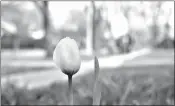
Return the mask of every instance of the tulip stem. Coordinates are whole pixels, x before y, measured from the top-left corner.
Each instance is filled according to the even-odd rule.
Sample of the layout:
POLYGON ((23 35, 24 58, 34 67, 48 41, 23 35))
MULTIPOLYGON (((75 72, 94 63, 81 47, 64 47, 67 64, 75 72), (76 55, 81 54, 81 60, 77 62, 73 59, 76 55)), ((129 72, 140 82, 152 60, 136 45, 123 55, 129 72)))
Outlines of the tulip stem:
POLYGON ((69 105, 73 105, 73 95, 72 82, 72 75, 68 75, 68 81, 69 89, 68 93, 69 97, 69 105))

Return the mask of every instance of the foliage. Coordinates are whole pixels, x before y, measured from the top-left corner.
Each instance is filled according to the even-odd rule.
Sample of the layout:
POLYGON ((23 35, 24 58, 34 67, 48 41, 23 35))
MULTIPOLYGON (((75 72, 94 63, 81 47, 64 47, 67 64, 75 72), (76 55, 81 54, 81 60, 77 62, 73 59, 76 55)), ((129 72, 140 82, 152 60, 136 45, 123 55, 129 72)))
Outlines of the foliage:
MULTIPOLYGON (((35 47, 39 47, 43 46, 42 43, 47 41, 43 40, 38 40, 35 42, 34 38, 29 38, 28 35, 30 35, 33 30, 42 29, 44 24, 43 21, 44 18, 42 12, 43 14, 44 7, 43 2, 20 2, 14 1, 16 2, 9 2, 8 4, 2 3, 2 21, 5 21, 11 23, 16 24, 19 33, 14 35, 20 36, 21 47, 28 47, 24 44, 28 41, 28 44, 33 46, 35 47), (30 4, 34 6, 35 7, 31 10, 27 8, 26 4, 30 4), (32 29, 32 27, 36 28, 32 29)), ((47 39, 49 43, 46 45, 52 45, 48 47, 49 49, 48 51, 52 52, 54 47, 56 46, 54 42, 58 42, 61 38, 66 36, 70 36, 77 40, 79 42, 80 48, 85 48, 86 42, 86 21, 87 16, 86 12, 74 10, 72 10, 69 15, 68 20, 65 24, 74 24, 78 27, 78 31, 69 31, 64 29, 64 28, 57 30, 54 27, 51 22, 52 17, 49 17, 51 15, 48 15, 49 20, 50 21, 48 34, 49 36, 47 39)), ((149 3, 143 2, 139 2, 136 4, 131 4, 122 2, 121 10, 122 10, 127 18, 128 18, 129 13, 133 11, 141 16, 146 20, 145 23, 150 20, 154 19, 153 16, 155 16, 155 19, 162 16, 167 18, 163 21, 169 20, 170 17, 165 15, 171 15, 171 14, 167 12, 166 14, 163 9, 163 4, 167 3, 165 2, 155 2, 149 3), (160 13, 156 14, 156 12, 158 9, 160 13), (151 10, 156 10, 154 11, 151 10)), ((138 46, 153 45, 156 47, 162 47, 162 42, 165 48, 165 46, 172 47, 168 45, 170 44, 163 43, 166 39, 167 34, 163 34, 167 32, 165 27, 162 23, 162 25, 158 25, 157 28, 155 28, 151 27, 154 26, 144 25, 148 28, 143 30, 130 32, 128 33, 135 33, 132 37, 134 38, 136 42, 133 47, 138 46), (157 31, 155 34, 153 32, 157 29, 157 31), (157 32, 158 36, 156 38, 156 34, 157 32)), ((99 50, 104 47, 110 46, 109 42, 108 41, 109 39, 104 38, 104 31, 108 29, 109 20, 103 19, 107 17, 102 16, 106 11, 106 10, 102 8, 109 8, 104 5, 100 6, 102 7, 96 7, 95 21, 94 24, 96 26, 95 41, 96 49, 99 50)), ((12 47, 12 42, 8 40, 3 36, 2 45, 2 47, 12 47)), ((14 39, 12 38, 6 38, 9 39, 14 39)), ((168 7, 167 10, 168 12, 168 7)))

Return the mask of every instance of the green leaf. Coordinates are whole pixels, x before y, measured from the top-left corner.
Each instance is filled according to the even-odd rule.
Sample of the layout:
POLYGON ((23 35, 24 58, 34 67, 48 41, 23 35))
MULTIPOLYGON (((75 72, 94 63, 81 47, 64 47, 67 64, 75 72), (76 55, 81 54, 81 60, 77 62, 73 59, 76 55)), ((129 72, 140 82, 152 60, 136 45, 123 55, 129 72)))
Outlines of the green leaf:
POLYGON ((94 64, 95 68, 94 66, 95 72, 95 81, 98 77, 99 73, 99 63, 97 57, 95 56, 94 60, 94 64))
POLYGON ((97 58, 95 55, 94 62, 95 76, 95 82, 94 80, 95 84, 94 82, 93 95, 93 105, 100 105, 101 93, 101 89, 100 91, 101 86, 100 85, 100 81, 98 80, 99 74, 99 63, 97 58))

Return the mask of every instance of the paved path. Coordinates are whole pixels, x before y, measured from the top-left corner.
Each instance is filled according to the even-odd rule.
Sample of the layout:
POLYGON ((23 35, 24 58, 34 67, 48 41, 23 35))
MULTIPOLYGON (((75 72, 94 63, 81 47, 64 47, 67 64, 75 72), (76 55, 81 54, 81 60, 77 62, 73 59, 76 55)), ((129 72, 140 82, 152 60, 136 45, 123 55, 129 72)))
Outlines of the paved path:
MULTIPOLYGON (((31 72, 26 74, 24 73, 20 73, 18 74, 1 77, 1 86, 3 86, 4 85, 6 81, 10 80, 17 81, 17 83, 18 87, 27 86, 28 89, 32 89, 34 88, 46 86, 52 83, 53 82, 58 81, 56 82, 63 81, 67 81, 67 76, 60 71, 60 69, 56 68, 55 69, 47 71, 31 72)), ((101 57, 99 58, 99 62, 100 68, 115 68, 121 66, 125 61, 134 59, 136 57, 148 54, 151 52, 151 49, 146 48, 141 50, 133 52, 129 54, 115 56, 105 57, 101 57)), ((94 61, 92 60, 88 61, 82 61, 81 65, 80 70, 74 77, 77 77, 93 71, 94 65, 94 61)))

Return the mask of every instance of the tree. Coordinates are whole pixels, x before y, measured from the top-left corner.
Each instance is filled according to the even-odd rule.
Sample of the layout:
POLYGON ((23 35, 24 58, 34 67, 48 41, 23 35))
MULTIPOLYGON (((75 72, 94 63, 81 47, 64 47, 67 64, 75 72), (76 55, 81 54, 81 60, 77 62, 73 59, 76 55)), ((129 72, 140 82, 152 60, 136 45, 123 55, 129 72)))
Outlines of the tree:
POLYGON ((47 51, 47 55, 46 56, 48 57, 52 55, 51 44, 48 42, 50 42, 49 39, 49 33, 48 35, 49 29, 49 24, 50 26, 49 17, 48 2, 49 1, 44 1, 40 2, 34 1, 35 5, 39 8, 41 13, 43 17, 43 23, 44 35, 45 33, 44 39, 43 39, 45 43, 44 46, 45 50, 47 51))
POLYGON ((86 51, 88 55, 94 54, 93 53, 94 49, 95 45, 94 47, 95 41, 94 37, 95 39, 95 29, 94 25, 95 15, 95 9, 96 11, 95 2, 93 1, 91 1, 91 3, 87 11, 87 22, 86 26, 87 24, 86 29, 87 27, 86 34, 86 51))
POLYGON ((154 11, 153 16, 153 24, 152 28, 153 26, 152 31, 154 41, 153 46, 155 46, 158 42, 159 41, 158 38, 160 37, 159 32, 159 28, 161 27, 159 27, 157 22, 160 10, 161 4, 161 2, 157 2, 159 3, 155 4, 155 9, 158 11, 154 11), (155 40, 156 40, 156 41, 155 42, 155 40))
POLYGON ((16 45, 15 48, 20 48, 18 47, 22 44, 23 46, 23 42, 27 40, 29 43, 32 40, 30 34, 31 31, 40 29, 42 20, 41 18, 42 18, 40 13, 36 7, 34 6, 33 2, 18 2, 14 1, 16 2, 10 2, 6 4, 3 4, 1 8, 2 8, 2 17, 1 15, 2 20, 1 21, 6 24, 1 25, 5 28, 4 30, 12 35, 14 44, 12 45, 16 45), (14 27, 16 28, 16 33, 13 33, 15 32, 11 30, 15 28, 11 28, 14 27), (22 40, 19 40, 20 39, 22 40))
POLYGON ((2 23, 2 28, 12 35, 13 45, 14 50, 17 51, 20 47, 20 40, 19 36, 21 35, 20 32, 23 31, 20 26, 23 26, 20 20, 22 19, 21 17, 22 13, 19 9, 19 8, 14 5, 14 2, 9 2, 11 3, 4 4, 3 3, 1 9, 3 10, 1 11, 2 17, 1 15, 2 21, 1 19, 2 23), (10 29, 12 29, 13 28, 16 31, 10 31, 10 29), (9 27, 13 27, 11 28, 9 27))

